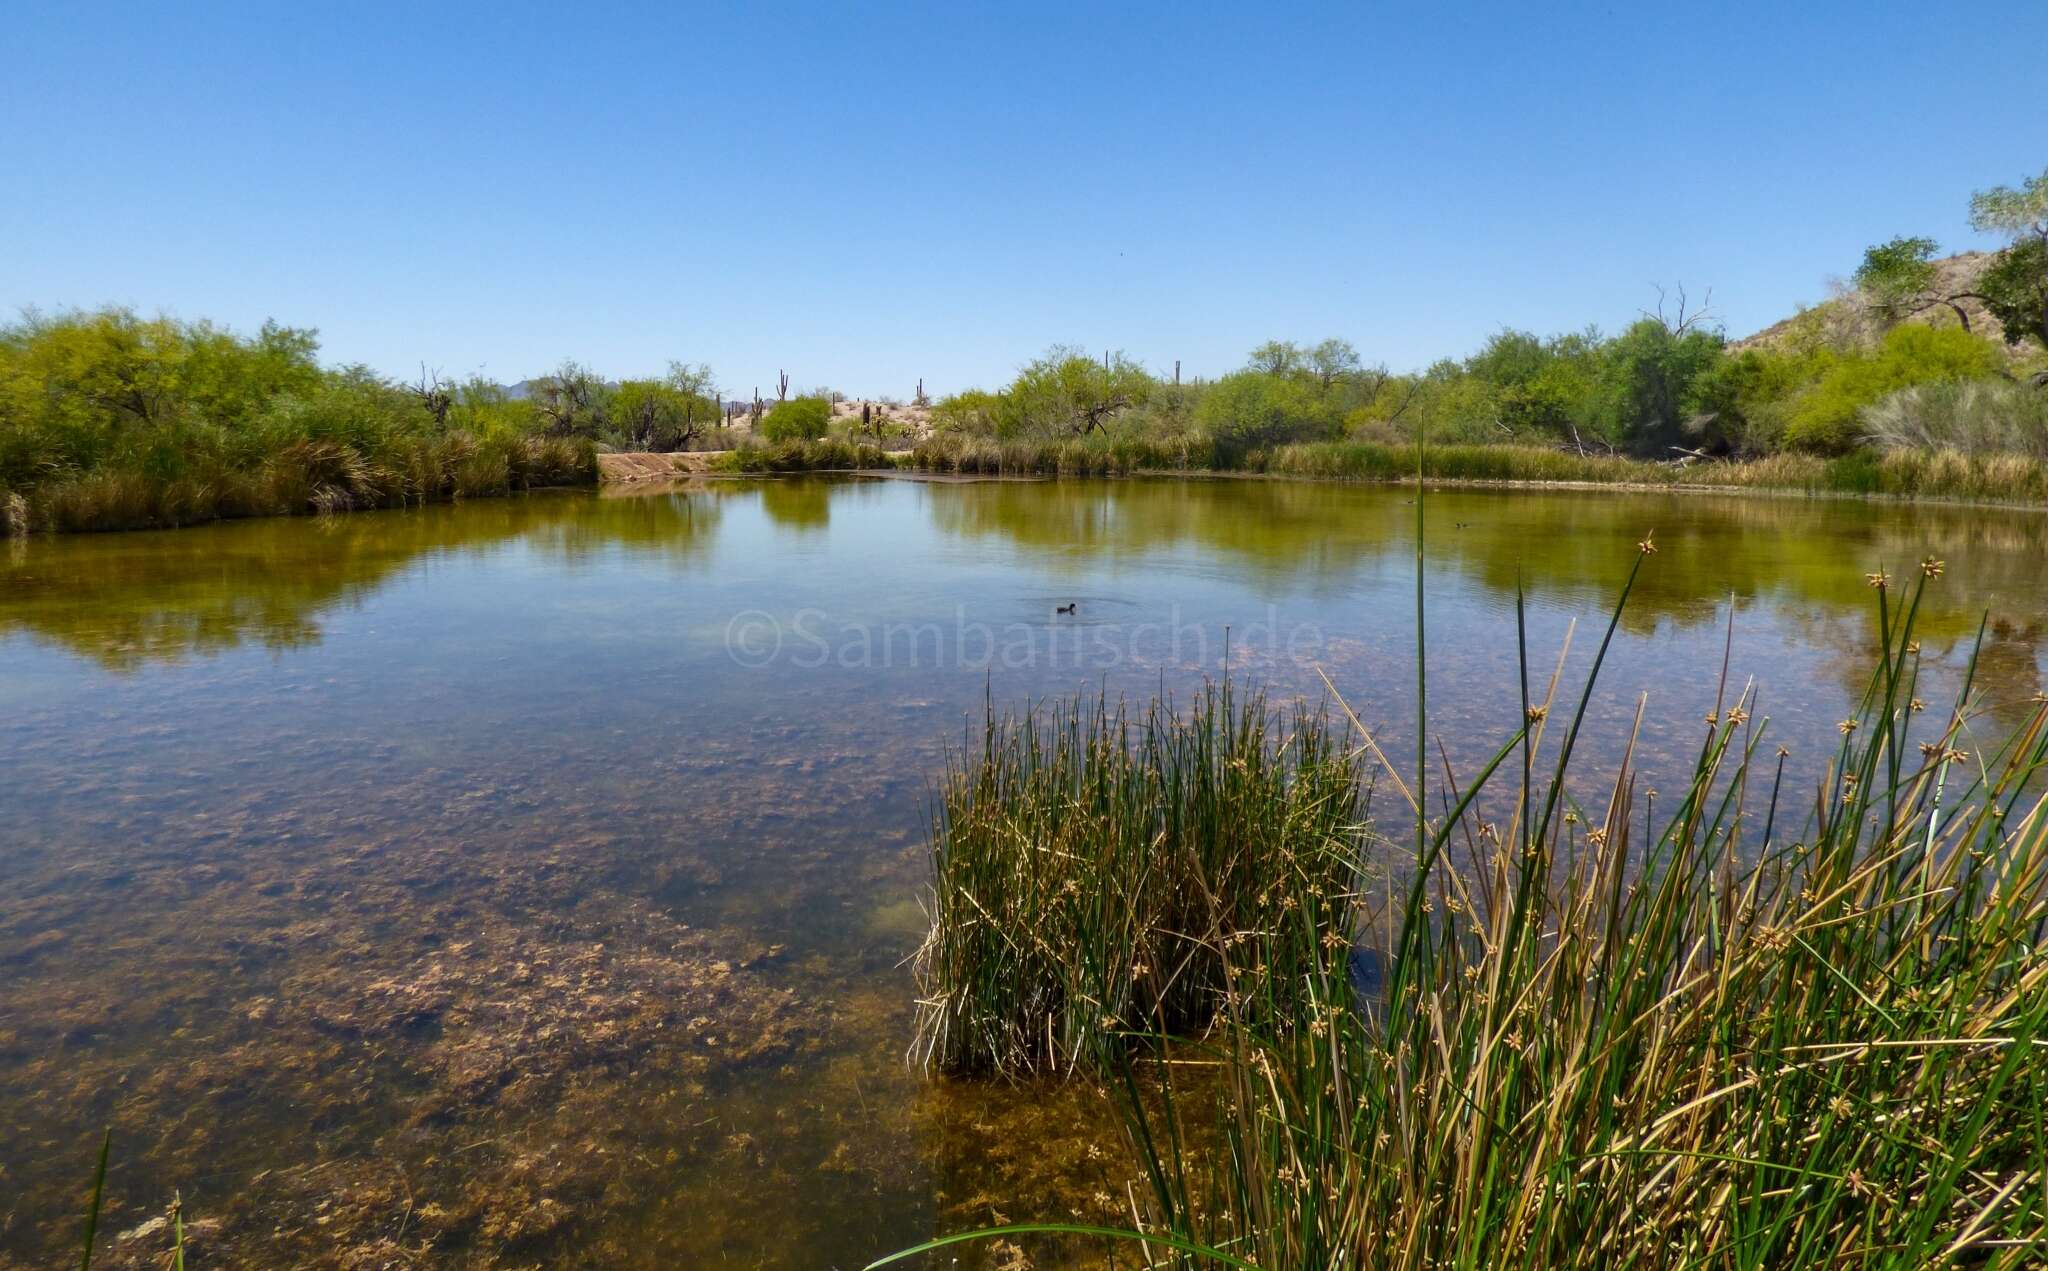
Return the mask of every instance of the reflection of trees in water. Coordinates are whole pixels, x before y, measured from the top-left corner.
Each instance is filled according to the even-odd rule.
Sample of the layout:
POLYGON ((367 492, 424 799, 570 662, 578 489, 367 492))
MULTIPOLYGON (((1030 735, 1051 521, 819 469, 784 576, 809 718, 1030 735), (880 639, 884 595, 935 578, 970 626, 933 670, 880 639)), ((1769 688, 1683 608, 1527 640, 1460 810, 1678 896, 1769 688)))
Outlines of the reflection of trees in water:
MULTIPOLYGON (((1455 490, 1431 493, 1431 560, 1506 597, 1521 583, 1536 597, 1582 612, 1604 610, 1621 586, 1640 538, 1654 528, 1661 551, 1643 572, 1624 621, 1631 631, 1719 623, 1730 595, 1741 608, 1762 603, 1808 625, 1813 643, 1845 652, 1844 678, 1860 677, 1876 633, 1876 607, 1864 574, 1882 565, 1907 587, 1924 555, 1947 561, 1918 621, 1929 648, 1967 645, 1986 609, 1992 622, 1986 657, 2020 699, 2038 686, 2048 517, 2019 511, 1791 499, 1563 491, 1501 493, 1455 490)), ((545 495, 311 520, 269 519, 165 532, 12 540, 0 568, 0 634, 23 630, 117 669, 255 644, 282 651, 320 640, 319 615, 356 602, 427 556, 495 551, 512 539, 571 562, 616 549, 682 565, 702 558, 717 538, 726 501, 756 499, 772 523, 808 533, 829 525, 834 503, 843 517, 909 493, 898 483, 811 479, 676 484, 620 497, 545 495)), ((930 484, 917 491, 942 535, 996 538, 1061 563, 1190 550, 1259 577, 1342 595, 1355 587, 1363 570, 1407 568, 1414 510, 1411 490, 1330 483, 1232 480, 1136 480, 930 484)))
MULTIPOLYGON (((2043 615, 2024 620, 1994 612, 1985 616, 1981 646, 1976 618, 1957 630, 1935 631, 1924 621, 1915 620, 1922 648, 1921 692, 1930 718, 1946 719, 1973 651, 1977 655, 1971 700, 1989 715, 2000 734, 2021 724, 2034 708, 2031 699, 2048 685, 2039 654, 2048 625, 2043 615)), ((1845 612, 1830 612, 1817 608, 1808 611, 1801 635, 1810 646, 1836 654, 1824 660, 1830 676, 1849 700, 1858 700, 1868 687, 1878 655, 1876 621, 1845 612)))
POLYGON ((830 506, 836 491, 850 488, 814 479, 796 479, 761 482, 759 489, 760 505, 769 519, 780 527, 802 531, 813 531, 827 528, 830 520, 830 506))
POLYGON ((0 569, 0 636, 23 632, 118 670, 218 653, 251 644, 280 651, 319 643, 321 615, 358 603, 425 558, 484 554, 522 538, 538 551, 574 561, 614 547, 682 562, 703 556, 716 534, 722 509, 700 492, 673 491, 637 500, 600 500, 574 493, 470 501, 415 510, 355 513, 319 519, 271 518, 178 530, 17 540, 0 569))
POLYGON ((528 529, 525 537, 540 551, 579 561, 612 550, 684 564, 704 558, 716 538, 724 509, 700 487, 670 486, 640 493, 634 496, 566 501, 560 513, 528 529))
MULTIPOLYGON (((1641 635, 1667 622, 1690 626, 1721 622, 1728 599, 1845 620, 1868 641, 1876 639, 1877 607, 1865 575, 1885 567, 1905 589, 1927 555, 1946 561, 1945 577, 1930 588, 1917 625, 1925 638, 1947 644, 1974 636, 1979 616, 1988 607, 2005 647, 1998 656, 2017 659, 2039 647, 2048 516, 2024 511, 1764 497, 1569 491, 1441 491, 1429 495, 1432 568, 1451 569, 1506 597, 1519 586, 1570 609, 1600 611, 1612 603, 1635 560, 1635 544, 1654 530, 1660 552, 1640 574, 1623 626, 1641 635)), ((1307 481, 1130 481, 932 486, 929 495, 934 522, 943 533, 998 538, 1071 561, 1077 553, 1120 558, 1188 548, 1225 556, 1257 575, 1295 583, 1349 586, 1370 566, 1405 568, 1412 547, 1413 491, 1307 481)))

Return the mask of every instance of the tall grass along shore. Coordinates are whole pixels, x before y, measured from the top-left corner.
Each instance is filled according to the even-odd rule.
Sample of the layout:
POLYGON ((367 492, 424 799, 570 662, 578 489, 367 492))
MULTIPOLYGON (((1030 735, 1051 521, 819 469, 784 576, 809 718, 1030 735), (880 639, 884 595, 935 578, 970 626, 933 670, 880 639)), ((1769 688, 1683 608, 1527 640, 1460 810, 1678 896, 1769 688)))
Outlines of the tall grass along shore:
POLYGON ((1568 484, 1740 490, 2048 504, 2048 467, 2030 456, 1998 452, 1969 453, 1947 449, 1860 451, 1837 457, 1785 454, 1747 460, 1678 464, 1528 445, 1428 445, 1418 466, 1417 446, 1359 441, 1303 443, 1232 455, 1198 443, 1174 444, 1108 437, 1052 443, 1007 443, 939 435, 919 444, 909 453, 910 468, 969 474, 1109 476, 1147 473, 1230 472, 1287 477, 1373 481, 1411 481, 1420 472, 1426 480, 1499 484, 1568 484))
POLYGON ((1399 829, 1380 834, 1353 820, 1362 762, 1310 713, 1270 713, 1256 695, 1207 694, 1185 714, 1155 706, 1135 717, 1095 701, 993 722, 950 773, 935 823, 933 926, 919 958, 919 1055, 945 1071, 1082 1070, 1119 1092, 1139 1169, 1125 1225, 1090 1230, 1150 1267, 2037 1266, 2048 1253, 2048 853, 2040 779, 2048 755, 2048 703, 2008 737, 1978 736, 1969 688, 1946 716, 1923 708, 1913 616, 1942 564, 1928 560, 1907 584, 1871 575, 1883 648, 1818 790, 1794 790, 1747 692, 1724 681, 1685 785, 1649 798, 1627 757, 1598 790, 1574 782, 1574 757, 1600 659, 1576 694, 1530 674, 1524 638, 1522 696, 1501 711, 1518 722, 1478 771, 1431 784, 1382 766, 1374 740, 1358 735, 1399 829), (1221 1072, 1221 1094, 1187 1085, 1188 1071, 1221 1072))
MULTIPOLYGON (((1430 482, 1500 485, 1580 485, 1624 488, 1720 490, 2048 505, 2048 465, 2024 454, 1905 448, 1828 457, 1787 453, 1752 459, 1677 464, 1531 445, 1476 444, 1424 446, 1419 471, 1430 482)), ((1348 441, 1301 443, 1234 455, 1198 441, 1173 442, 1109 435, 1054 441, 1010 441, 936 434, 901 452, 832 439, 743 446, 715 457, 714 471, 761 474, 892 469, 981 476, 1088 477, 1211 473, 1372 482, 1413 482, 1418 474, 1417 449, 1413 444, 1348 441)))

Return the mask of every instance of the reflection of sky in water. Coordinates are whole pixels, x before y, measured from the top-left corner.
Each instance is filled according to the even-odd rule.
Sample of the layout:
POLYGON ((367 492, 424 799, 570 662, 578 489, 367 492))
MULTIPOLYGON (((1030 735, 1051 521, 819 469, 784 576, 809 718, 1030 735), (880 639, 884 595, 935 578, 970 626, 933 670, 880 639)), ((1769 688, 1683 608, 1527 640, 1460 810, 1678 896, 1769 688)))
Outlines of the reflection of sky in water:
MULTIPOLYGON (((963 1199, 992 1188, 1057 1210, 1066 1194, 958 1120, 1053 1138, 1033 1098, 935 1093, 901 1071, 922 820, 934 767, 986 696, 1000 707, 1081 687, 1186 693, 1220 667, 1228 627, 1234 674, 1316 694, 1312 656, 1398 759, 1413 745, 1413 496, 1396 489, 1247 481, 946 484, 793 481, 721 484, 634 497, 546 496, 415 511, 10 543, 0 572, 0 1153, 25 1200, 0 1249, 38 1256, 70 1238, 82 1140, 109 1116, 121 1122, 128 1222, 175 1187, 255 1231, 232 1183, 330 1151, 417 1161, 427 1191, 452 1139, 598 1141, 611 1164, 542 1177, 560 1191, 602 1177, 575 1223, 527 1235, 527 1260, 622 1239, 640 1256, 818 1264, 866 1257, 941 1226, 989 1220, 963 1199), (573 1052, 546 1099, 470 1098, 422 1125, 417 1102, 463 1090, 439 1058, 463 1017, 460 982, 404 1027, 328 1020, 369 983, 441 983, 464 966, 458 945, 504 960, 616 959, 614 981, 674 985, 721 960, 745 987, 706 1029, 766 1028, 767 995, 787 993, 807 1028, 772 1057, 672 1071, 628 1023, 624 1057, 573 1052), (763 667, 738 666, 725 645, 736 614, 782 625, 782 652, 763 667), (321 1098, 350 1109, 318 1150, 274 1132, 321 1098), (271 999, 301 1003, 319 1027, 236 1024, 271 999), (343 1094, 335 1076, 372 1050, 399 1067, 343 1094), (328 1047, 320 1064, 295 1064, 298 1045, 328 1047)), ((1538 692, 1571 621, 1578 624, 1560 700, 1573 699, 1640 537, 1658 540, 1613 647, 1585 741, 1592 770, 1612 764, 1639 692, 1652 694, 1640 747, 1649 783, 1690 759, 1714 695, 1732 594, 1734 682, 1755 676, 1774 731, 1809 780, 1863 675, 1876 621, 1864 572, 1883 563, 1904 581, 1926 554, 1948 561, 1924 617, 1931 703, 1946 704, 1982 611, 1993 623, 1981 683, 1994 708, 2040 690, 2048 528, 2036 514, 1717 497, 1449 492, 1431 497, 1431 721, 1467 770, 1515 727, 1514 595, 1522 583, 1538 692)), ((524 1160, 505 1147, 497 1185, 519 1198, 524 1160)), ((560 994, 513 999, 555 1011, 560 994)))

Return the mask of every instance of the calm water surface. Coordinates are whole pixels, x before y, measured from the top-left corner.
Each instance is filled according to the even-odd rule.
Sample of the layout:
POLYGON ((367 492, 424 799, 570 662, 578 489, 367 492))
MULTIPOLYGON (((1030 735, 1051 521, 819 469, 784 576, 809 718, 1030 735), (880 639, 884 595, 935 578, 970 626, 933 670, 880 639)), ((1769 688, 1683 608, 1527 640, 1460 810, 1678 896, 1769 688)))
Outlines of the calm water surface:
MULTIPOLYGON (((1002 483, 793 480, 712 483, 620 497, 568 494, 337 518, 228 524, 175 532, 0 542, 0 1267, 46 1265, 73 1249, 101 1126, 114 1127, 103 1265, 146 1265, 164 1243, 148 1223, 180 1191, 208 1264, 852 1266, 935 1232, 1005 1219, 1105 1218, 1123 1180, 1115 1132, 1088 1089, 931 1084, 904 1067, 928 783, 970 718, 1052 692, 1188 690, 1220 672, 1320 693, 1319 665, 1370 726, 1412 737, 1413 496, 1399 489, 1239 481, 1002 483)), ((1589 726, 1594 767, 1610 763, 1639 693, 1648 692, 1645 782, 1683 766, 1713 702, 1731 616, 1733 683, 1751 679, 1797 774, 1814 773, 1865 673, 1876 622, 1866 571, 1948 562, 1922 621, 1931 700, 1954 688, 1981 620, 1989 620, 1979 678, 1994 718, 2042 690, 2048 521, 2033 513, 1694 496, 1448 492, 1431 497, 1431 714, 1455 763, 1488 753, 1515 724, 1514 593, 1527 589, 1532 656, 1546 675, 1575 619, 1567 682, 1575 685, 1646 531, 1659 543, 1623 619, 1589 726)))

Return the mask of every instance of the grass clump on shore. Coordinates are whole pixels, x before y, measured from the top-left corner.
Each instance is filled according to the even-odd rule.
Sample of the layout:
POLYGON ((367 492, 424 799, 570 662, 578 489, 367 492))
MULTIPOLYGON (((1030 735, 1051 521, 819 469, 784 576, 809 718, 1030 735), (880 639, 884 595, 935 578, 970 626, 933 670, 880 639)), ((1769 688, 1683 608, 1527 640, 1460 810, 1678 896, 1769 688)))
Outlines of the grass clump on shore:
POLYGON ((1228 470, 1233 466, 1222 459, 1213 443, 1199 438, 1157 438, 1125 434, 1095 433, 1085 437, 1039 440, 1005 440, 939 431, 920 441, 910 452, 911 466, 922 470, 975 475, 1116 476, 1145 472, 1228 470))
MULTIPOLYGON (((1149 1265, 1261 1267, 2035 1265, 2048 1245, 2048 838, 2039 780, 2048 761, 2048 703, 2002 741, 1974 737, 1969 692, 1945 719, 1922 711, 1913 613, 1940 564, 1929 560, 1902 607, 1889 577, 1874 574, 1882 650, 1819 791, 1792 791, 1748 695, 1723 686, 1688 781, 1655 799, 1639 788, 1630 760, 1583 803, 1571 775, 1592 681, 1572 709, 1523 673, 1522 701, 1503 704, 1517 723, 1480 772, 1429 791, 1387 773, 1410 811, 1413 839, 1372 841, 1389 885, 1333 888, 1336 873, 1265 868, 1202 879, 1214 892, 1192 922, 1162 917, 1152 939, 1205 969, 1218 1012, 1192 1029, 1161 1016, 1146 1047, 1102 1046, 1091 1063, 1120 1089, 1144 1177, 1129 1230, 1095 1233, 1138 1243, 1149 1265), (1221 1065, 1226 1079, 1210 1120, 1170 1096, 1177 1067, 1151 1061, 1164 1051, 1221 1065), (1230 939, 1206 915, 1255 902, 1261 938, 1230 939), (1315 921, 1266 922, 1287 901, 1315 921)), ((934 847, 940 900, 927 950, 1003 936, 1053 969, 1032 978, 973 980, 974 1003, 1013 1039, 1067 1026, 1065 1001, 1036 987, 1064 976, 1097 995, 1131 989, 1089 927, 981 912, 983 887, 964 885, 951 859, 964 825, 981 847, 969 881, 1029 873, 1041 857, 1080 877, 1131 852, 1119 819, 1020 818, 1016 781, 954 779, 934 847)), ((1120 789, 1119 753, 1076 748, 1058 790, 1120 789)), ((983 770, 1018 770, 1013 733, 991 729, 983 770)), ((1226 808, 1200 824, 1236 824, 1226 808)))
MULTIPOLYGON (((1361 847, 1358 767, 1321 715, 1306 710, 1270 711, 1261 695, 1240 696, 1228 685, 1204 690, 1184 716, 1160 701, 1138 716, 1098 698, 988 721, 978 754, 951 768, 937 806, 933 927, 915 962, 919 990, 917 1054, 927 1065, 949 1073, 1014 1075, 1072 1069, 1131 1031, 1203 1032, 1225 1007, 1227 949, 1277 947, 1283 933, 1313 930, 1338 918, 1332 906, 1352 890, 1361 847)), ((1275 991, 1285 995, 1295 980, 1275 974, 1275 991)))
POLYGON ((781 440, 759 445, 744 445, 717 455, 710 463, 714 471, 734 473, 794 473, 841 470, 868 470, 900 467, 899 457, 876 446, 832 438, 781 440))

